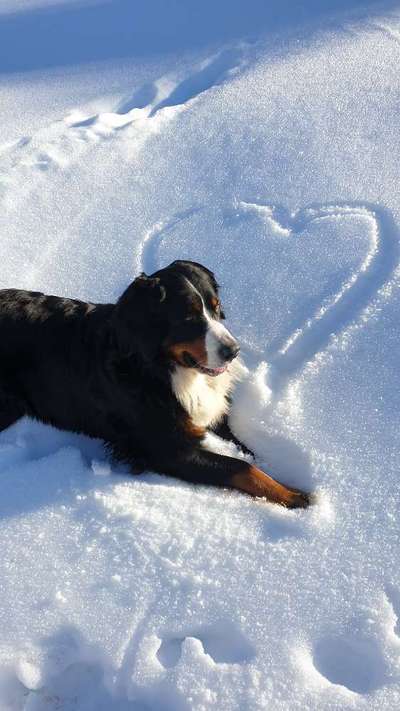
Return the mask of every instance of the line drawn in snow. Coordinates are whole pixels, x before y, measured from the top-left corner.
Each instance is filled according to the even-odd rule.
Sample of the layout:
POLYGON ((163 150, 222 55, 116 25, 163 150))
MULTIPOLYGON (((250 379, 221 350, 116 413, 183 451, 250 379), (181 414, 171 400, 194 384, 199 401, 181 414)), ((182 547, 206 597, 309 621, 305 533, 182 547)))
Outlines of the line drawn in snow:
MULTIPOLYGON (((378 293, 389 281, 399 264, 399 232, 390 212, 379 206, 365 203, 313 205, 290 213, 281 207, 255 202, 239 201, 233 205, 235 210, 244 213, 254 212, 273 225, 274 231, 286 238, 301 238, 302 232, 312 223, 321 223, 327 220, 339 220, 353 217, 365 219, 369 223, 371 236, 369 248, 358 270, 342 283, 333 297, 324 302, 287 338, 283 341, 269 357, 267 379, 274 399, 281 395, 296 376, 318 358, 334 340, 343 335, 352 324, 365 321, 370 313, 366 311, 378 293)), ((145 235, 137 261, 137 270, 150 273, 158 268, 158 251, 164 239, 171 238, 171 233, 178 224, 199 212, 207 212, 207 208, 197 206, 175 214, 168 220, 158 222, 145 235)))
POLYGON ((166 235, 171 232, 180 223, 186 220, 195 214, 202 211, 204 208, 195 206, 177 213, 169 220, 157 222, 145 235, 142 241, 141 248, 138 253, 136 258, 135 273, 144 272, 148 274, 154 272, 157 268, 157 254, 160 244, 166 235))
POLYGON ((394 28, 388 25, 381 22, 373 22, 372 27, 379 30, 387 37, 393 40, 398 44, 400 44, 400 29, 394 28))
POLYGON ((343 333, 347 325, 356 320, 372 300, 382 286, 389 280, 399 263, 399 237, 397 228, 390 212, 375 205, 358 204, 346 205, 322 205, 308 207, 287 215, 284 222, 282 209, 251 203, 240 202, 244 209, 266 210, 266 218, 274 220, 287 235, 293 237, 300 236, 303 231, 311 222, 348 217, 363 217, 372 225, 370 247, 359 269, 348 280, 343 283, 333 298, 319 307, 286 341, 270 359, 270 375, 274 392, 276 396, 296 374, 312 361, 338 336, 343 333))
POLYGON ((127 639, 123 650, 121 650, 121 660, 115 682, 115 689, 117 693, 122 694, 127 693, 132 683, 132 676, 134 675, 139 647, 148 624, 157 607, 158 597, 148 604, 140 613, 135 620, 127 636, 127 639))

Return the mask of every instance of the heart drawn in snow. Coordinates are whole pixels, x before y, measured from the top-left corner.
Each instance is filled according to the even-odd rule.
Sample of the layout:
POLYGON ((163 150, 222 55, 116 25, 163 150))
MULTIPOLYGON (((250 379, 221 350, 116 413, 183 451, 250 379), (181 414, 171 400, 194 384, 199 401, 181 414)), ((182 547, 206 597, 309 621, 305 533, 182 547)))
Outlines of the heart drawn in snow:
POLYGON ((389 216, 381 210, 361 205, 310 207, 289 214, 285 209, 257 203, 239 202, 229 209, 196 208, 174 216, 167 222, 159 224, 147 234, 138 268, 150 273, 178 258, 199 261, 213 270, 222 287, 222 295, 229 328, 240 340, 248 356, 266 360, 275 367, 283 384, 327 345, 333 335, 338 335, 361 311, 391 274, 397 262, 397 242, 396 229, 389 216))

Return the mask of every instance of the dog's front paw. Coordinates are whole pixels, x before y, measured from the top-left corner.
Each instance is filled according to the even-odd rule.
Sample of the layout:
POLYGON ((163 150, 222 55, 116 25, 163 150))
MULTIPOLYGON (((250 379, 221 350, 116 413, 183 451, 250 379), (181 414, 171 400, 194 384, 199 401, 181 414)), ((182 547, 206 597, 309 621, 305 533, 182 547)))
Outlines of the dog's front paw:
POLYGON ((291 489, 287 497, 287 501, 283 505, 289 508, 306 508, 311 505, 314 501, 314 495, 312 494, 301 491, 302 490, 291 489))

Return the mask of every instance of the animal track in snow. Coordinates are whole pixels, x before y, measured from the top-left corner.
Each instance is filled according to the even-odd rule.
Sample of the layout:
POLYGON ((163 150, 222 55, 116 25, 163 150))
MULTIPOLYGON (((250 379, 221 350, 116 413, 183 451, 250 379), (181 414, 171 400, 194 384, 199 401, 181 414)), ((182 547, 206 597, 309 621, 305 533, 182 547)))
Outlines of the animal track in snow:
POLYGON ((0 144, 0 158, 6 155, 9 155, 16 151, 19 148, 26 146, 30 141, 29 137, 22 137, 14 141, 11 141, 0 144))
POLYGON ((386 675, 385 665, 380 647, 374 640, 359 637, 343 636, 328 636, 320 639, 314 647, 313 660, 315 667, 321 675, 328 679, 331 683, 341 685, 354 692, 365 694, 378 688, 385 683, 386 675))
POLYGON ((392 609, 396 619, 393 630, 394 634, 398 637, 400 642, 400 593, 399 589, 392 584, 387 584, 386 589, 386 593, 385 597, 392 609))
POLYGON ((154 116, 157 112, 166 107, 170 107, 184 104, 208 90, 224 82, 241 63, 243 55, 242 49, 236 48, 231 48, 223 51, 210 61, 206 62, 198 71, 182 81, 172 90, 168 96, 163 99, 151 109, 150 116, 154 116))
POLYGON ((138 704, 123 694, 114 694, 110 689, 110 685, 106 683, 104 665, 99 661, 76 661, 66 666, 62 671, 48 676, 45 683, 41 683, 39 689, 32 682, 35 669, 29 669, 29 665, 22 665, 16 674, 11 671, 0 669, 0 683, 2 683, 2 698, 7 701, 8 693, 11 705, 6 708, 21 711, 28 708, 34 711, 55 711, 79 709, 90 709, 98 711, 138 711, 138 704))
POLYGON ((205 653, 212 658, 216 664, 239 664, 248 662, 255 656, 255 650, 253 646, 247 639, 239 627, 228 621, 221 621, 212 625, 200 628, 183 636, 167 637, 163 639, 157 652, 157 657, 163 668, 170 668, 176 666, 180 659, 182 651, 182 645, 185 639, 193 638, 200 641, 205 653))
POLYGON ((230 48, 221 52, 215 57, 205 62, 198 70, 181 81, 176 83, 171 81, 164 77, 154 82, 149 82, 141 87, 129 98, 123 101, 114 112, 104 113, 76 120, 70 119, 70 126, 75 129, 87 129, 89 137, 110 135, 113 131, 126 127, 139 119, 151 119, 164 108, 182 106, 206 91, 226 81, 243 62, 243 50, 238 48, 230 48))
POLYGON ((130 128, 134 131, 135 145, 138 149, 154 132, 159 131, 165 121, 170 120, 175 114, 162 112, 164 108, 183 107, 204 92, 227 81, 233 73, 245 63, 244 46, 226 49, 202 63, 193 73, 180 80, 175 80, 166 76, 142 86, 130 97, 119 103, 115 110, 88 116, 78 110, 40 130, 35 135, 25 137, 13 142, 0 145, 0 183, 6 192, 8 188, 29 190, 27 176, 32 182, 32 171, 36 171, 37 177, 53 169, 63 169, 75 163, 90 146, 104 140, 108 140, 124 129, 130 128))

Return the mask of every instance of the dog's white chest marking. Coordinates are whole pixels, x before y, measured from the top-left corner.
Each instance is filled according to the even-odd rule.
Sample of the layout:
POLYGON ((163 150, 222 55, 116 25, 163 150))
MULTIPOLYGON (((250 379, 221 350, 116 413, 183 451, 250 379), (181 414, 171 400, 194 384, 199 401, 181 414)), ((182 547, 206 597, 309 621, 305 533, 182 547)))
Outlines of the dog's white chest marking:
POLYGON ((173 392, 196 426, 207 428, 218 423, 228 411, 229 407, 228 397, 236 380, 238 379, 243 368, 238 361, 234 361, 225 372, 215 378, 178 365, 172 374, 171 379, 173 392))

